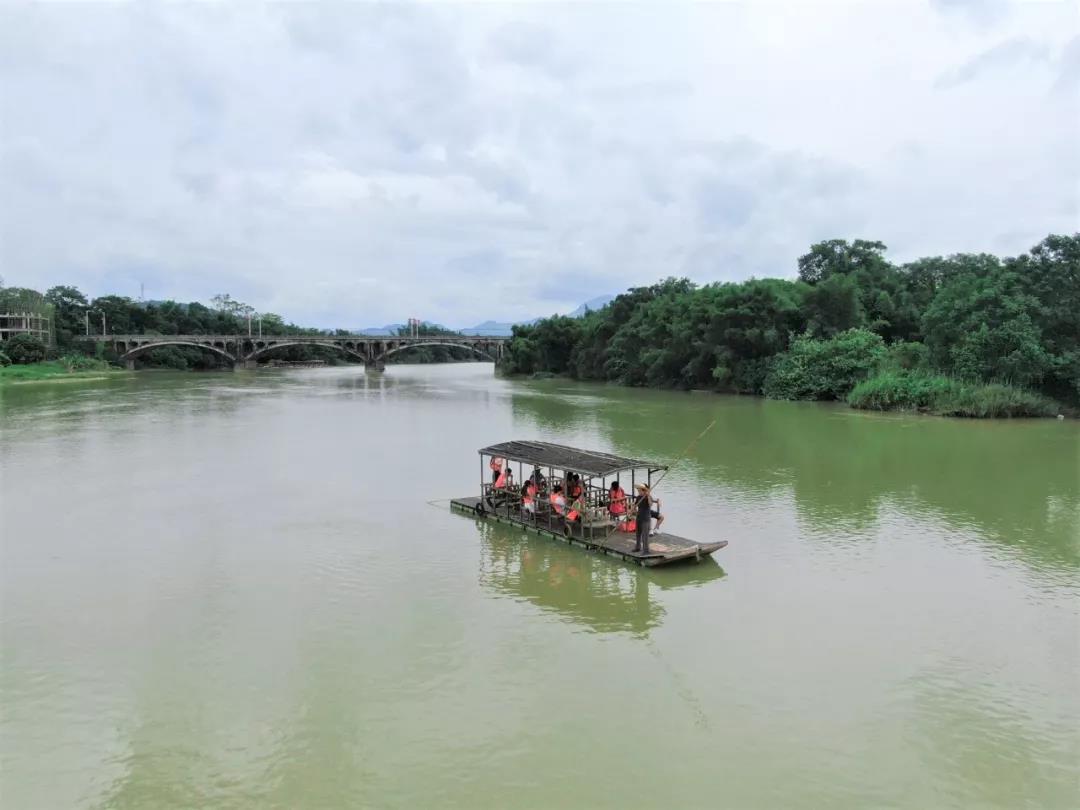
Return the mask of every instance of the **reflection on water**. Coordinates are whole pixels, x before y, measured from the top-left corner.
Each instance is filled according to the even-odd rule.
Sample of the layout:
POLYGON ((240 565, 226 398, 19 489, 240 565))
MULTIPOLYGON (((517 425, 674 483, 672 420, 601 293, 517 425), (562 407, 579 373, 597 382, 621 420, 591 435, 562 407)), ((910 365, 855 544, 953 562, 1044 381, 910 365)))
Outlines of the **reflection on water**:
POLYGON ((487 588, 557 613, 593 632, 627 631, 637 635, 645 635, 663 620, 663 606, 649 593, 667 589, 702 585, 724 577, 724 570, 712 559, 662 570, 634 568, 607 557, 565 546, 557 542, 502 524, 479 520, 474 522, 482 540, 480 581, 487 588))
POLYGON ((1075 423, 1050 420, 995 423, 872 414, 810 403, 790 403, 707 395, 682 395, 677 419, 665 410, 675 394, 601 387, 602 406, 581 403, 577 385, 564 395, 565 382, 529 382, 513 399, 514 411, 550 431, 565 434, 600 433, 614 453, 669 460, 714 417, 719 423, 694 449, 681 471, 695 480, 753 495, 793 494, 797 511, 807 530, 827 537, 871 535, 878 528, 883 506, 923 514, 1011 549, 1035 565, 1080 569, 1080 431, 1075 423))

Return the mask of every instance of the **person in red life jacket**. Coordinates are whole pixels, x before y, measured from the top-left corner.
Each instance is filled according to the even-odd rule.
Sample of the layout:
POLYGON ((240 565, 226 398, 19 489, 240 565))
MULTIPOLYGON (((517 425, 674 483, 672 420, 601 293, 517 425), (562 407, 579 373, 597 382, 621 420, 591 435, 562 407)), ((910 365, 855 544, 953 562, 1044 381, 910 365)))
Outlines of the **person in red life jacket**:
POLYGON ((570 499, 575 499, 579 497, 583 494, 583 489, 580 476, 575 473, 567 473, 567 489, 570 499))
POLYGON ((565 515, 566 500, 561 485, 556 484, 553 488, 550 500, 552 508, 557 515, 565 515))
POLYGON ((492 485, 492 496, 488 498, 488 502, 493 508, 507 500, 507 491, 513 487, 513 480, 512 471, 507 466, 504 470, 501 465, 497 470, 493 470, 494 474, 494 481, 492 485))
POLYGON ((570 506, 570 510, 566 516, 567 522, 580 522, 585 511, 585 507, 584 498, 580 494, 574 498, 570 506))
POLYGON ((531 516, 535 514, 536 507, 537 485, 531 478, 524 483, 522 490, 522 506, 523 512, 531 516))
POLYGON ((504 466, 504 459, 500 457, 492 457, 489 463, 489 467, 492 472, 492 484, 494 485, 504 466))
POLYGON ((612 516, 618 519, 627 514, 627 498, 619 483, 618 479, 612 482, 609 494, 609 511, 612 516))

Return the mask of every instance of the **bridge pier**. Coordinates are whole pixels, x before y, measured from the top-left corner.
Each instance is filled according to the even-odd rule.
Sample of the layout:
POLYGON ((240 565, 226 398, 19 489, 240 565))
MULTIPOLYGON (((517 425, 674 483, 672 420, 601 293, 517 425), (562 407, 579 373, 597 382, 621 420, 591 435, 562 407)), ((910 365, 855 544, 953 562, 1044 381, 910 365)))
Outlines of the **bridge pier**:
POLYGON ((134 358, 130 358, 125 361, 125 366, 128 371, 134 371, 136 367, 134 358))
POLYGON ((384 372, 386 367, 385 361, 380 360, 376 361, 365 361, 365 372, 371 371, 374 372, 384 372))
POLYGON ((255 370, 258 366, 257 360, 246 360, 239 360, 233 362, 233 371, 255 370))

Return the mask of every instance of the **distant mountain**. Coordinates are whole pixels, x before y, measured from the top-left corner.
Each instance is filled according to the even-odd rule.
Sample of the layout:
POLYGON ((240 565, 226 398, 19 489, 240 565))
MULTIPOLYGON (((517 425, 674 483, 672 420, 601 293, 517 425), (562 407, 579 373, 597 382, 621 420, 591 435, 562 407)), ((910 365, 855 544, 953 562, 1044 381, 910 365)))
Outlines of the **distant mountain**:
MULTIPOLYGON (((509 337, 512 332, 512 328, 515 324, 508 322, 498 322, 489 320, 475 326, 461 329, 461 333, 465 335, 504 336, 509 337)), ((534 323, 535 321, 523 322, 521 323, 534 323)))
MULTIPOLYGON (((469 336, 482 336, 505 337, 511 336, 513 325, 530 325, 536 323, 541 318, 535 318, 527 321, 511 322, 502 322, 491 320, 469 327, 458 330, 461 334, 469 336)), ((615 295, 601 295, 586 301, 568 314, 568 317, 583 317, 586 312, 599 310, 612 301, 615 295)), ((366 328, 357 330, 357 333, 372 336, 388 336, 397 335, 399 329, 404 328, 404 324, 390 324, 383 327, 366 328)))
MULTIPOLYGON (((532 325, 541 319, 535 318, 531 320, 515 322, 499 322, 490 320, 472 327, 466 328, 460 330, 464 335, 470 335, 511 336, 513 325, 532 325)), ((599 310, 612 301, 616 296, 608 294, 595 297, 585 302, 569 313, 568 317, 576 318, 584 316, 586 312, 599 310)))
POLYGON ((583 303, 579 307, 569 314, 569 317, 582 317, 589 311, 596 311, 602 308, 612 301, 616 296, 611 294, 598 296, 583 303))
POLYGON ((361 334, 371 336, 390 336, 397 335, 399 329, 405 328, 406 324, 389 324, 382 327, 375 327, 363 328, 356 330, 356 334, 361 334))

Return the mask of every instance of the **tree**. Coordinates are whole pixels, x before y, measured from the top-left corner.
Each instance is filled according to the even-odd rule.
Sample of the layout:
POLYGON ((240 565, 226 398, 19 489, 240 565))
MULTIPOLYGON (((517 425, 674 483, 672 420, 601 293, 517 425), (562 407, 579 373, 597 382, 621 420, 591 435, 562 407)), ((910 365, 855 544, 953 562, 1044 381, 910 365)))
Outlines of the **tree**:
POLYGON ((227 313, 235 315, 239 313, 245 305, 238 301, 232 298, 230 294, 217 294, 211 298, 211 303, 217 312, 227 313))
POLYGON ((859 272, 873 272, 888 265, 883 256, 886 246, 881 242, 858 239, 850 244, 844 239, 833 239, 814 244, 809 251, 797 260, 800 279, 809 284, 816 284, 825 280, 835 274, 851 274, 859 272))
POLYGON ((14 364, 27 364, 45 361, 47 354, 47 347, 40 339, 28 334, 17 334, 10 338, 4 346, 4 352, 14 364))
POLYGON ((1052 396, 1080 401, 1080 232, 1069 235, 1050 235, 1031 250, 1029 255, 1007 260, 1006 266, 1020 278, 1022 288, 1038 302, 1031 316, 1040 334, 1041 344, 1046 351, 1047 361, 1044 388, 1052 396))
POLYGON ((810 334, 821 337, 830 337, 840 332, 862 325, 864 321, 856 277, 844 274, 831 275, 808 289, 804 297, 804 309, 810 334))
POLYGON ((1026 292, 1020 275, 997 262, 980 261, 952 275, 935 296, 922 318, 922 328, 932 364, 935 368, 969 380, 1010 382, 1021 386, 1040 382, 1050 364, 1035 317, 1038 312, 1038 300, 1026 292))
POLYGON ((87 299, 76 287, 60 285, 50 288, 45 294, 44 299, 54 306, 55 327, 57 344, 63 347, 70 346, 76 336, 84 331, 86 314, 89 304, 87 299))

